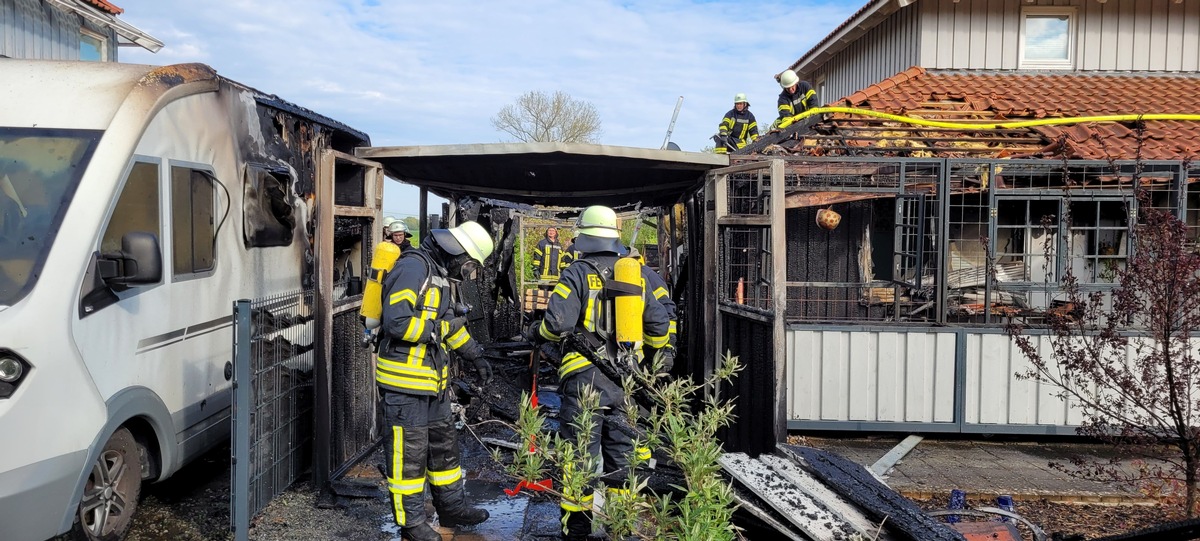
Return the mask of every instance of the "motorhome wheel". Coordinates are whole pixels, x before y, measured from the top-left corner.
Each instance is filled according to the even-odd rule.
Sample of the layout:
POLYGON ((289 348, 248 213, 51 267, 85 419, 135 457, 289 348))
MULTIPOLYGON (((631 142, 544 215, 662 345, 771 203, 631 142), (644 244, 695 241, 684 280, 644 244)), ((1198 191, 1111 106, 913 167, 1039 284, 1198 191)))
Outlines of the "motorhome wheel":
POLYGON ((142 466, 137 444, 131 432, 123 426, 113 434, 92 466, 79 507, 78 519, 75 525, 74 537, 81 541, 117 541, 123 538, 129 528, 139 499, 142 479, 142 466))

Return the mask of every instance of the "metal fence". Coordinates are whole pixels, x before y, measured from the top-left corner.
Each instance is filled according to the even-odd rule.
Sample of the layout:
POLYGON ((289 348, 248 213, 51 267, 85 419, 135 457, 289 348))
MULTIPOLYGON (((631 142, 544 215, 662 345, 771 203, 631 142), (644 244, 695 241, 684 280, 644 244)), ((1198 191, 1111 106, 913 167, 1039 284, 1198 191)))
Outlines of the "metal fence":
POLYGON ((1124 265, 1131 248, 1131 231, 1140 205, 1171 212, 1186 223, 1193 238, 1200 242, 1200 169, 1186 162, 1118 162, 1096 161, 871 158, 800 158, 786 158, 788 270, 787 318, 793 322, 859 322, 993 324, 1015 318, 1036 324, 1050 311, 1062 309, 1061 281, 1068 271, 1088 290, 1111 290, 1114 276, 1124 265), (814 220, 821 209, 834 209, 842 215, 840 226, 830 231, 817 227, 814 220), (1143 204, 1133 198, 1135 185, 1147 193, 1143 204))
POLYGON ((312 290, 301 290, 252 300, 239 300, 234 305, 233 452, 234 458, 231 497, 233 528, 238 540, 246 539, 251 518, 288 487, 309 468, 312 458, 313 381, 315 324, 314 294, 312 290))

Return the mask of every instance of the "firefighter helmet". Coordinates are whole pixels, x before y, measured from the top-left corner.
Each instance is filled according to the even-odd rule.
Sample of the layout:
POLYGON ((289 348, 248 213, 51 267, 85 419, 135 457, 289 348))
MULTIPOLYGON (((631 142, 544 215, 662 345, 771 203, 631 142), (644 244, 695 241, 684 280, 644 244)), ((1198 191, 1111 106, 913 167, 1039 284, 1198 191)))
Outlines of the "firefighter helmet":
POLYGON ((495 248, 492 237, 483 226, 473 221, 467 221, 453 228, 448 229, 436 229, 430 232, 434 239, 441 248, 452 255, 460 255, 465 253, 472 259, 482 264, 495 248))
POLYGON ((748 101, 745 93, 737 93, 734 98, 734 103, 735 105, 739 103, 745 103, 748 108, 750 104, 748 101))
POLYGON ((580 214, 577 225, 578 233, 597 237, 610 238, 619 238, 615 211, 608 207, 596 205, 587 208, 580 214))
POLYGON ((408 230, 407 225, 401 220, 395 219, 387 226, 386 233, 390 236, 396 233, 404 233, 406 238, 411 238, 412 234, 408 230))
POLYGON ((779 82, 782 88, 786 89, 799 83, 799 77, 793 70, 789 69, 781 73, 779 78, 779 82))

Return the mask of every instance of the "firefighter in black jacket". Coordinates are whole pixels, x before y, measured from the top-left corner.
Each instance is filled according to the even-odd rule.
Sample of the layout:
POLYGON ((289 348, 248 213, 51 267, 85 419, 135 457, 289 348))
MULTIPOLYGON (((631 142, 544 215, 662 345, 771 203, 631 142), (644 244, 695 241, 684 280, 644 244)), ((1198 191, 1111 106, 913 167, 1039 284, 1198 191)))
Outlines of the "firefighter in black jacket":
MULTIPOLYGON (((580 215, 575 245, 581 256, 564 271, 552 293, 543 320, 530 329, 531 338, 559 343, 569 332, 587 336, 586 340, 603 344, 592 352, 613 360, 617 352, 611 295, 605 295, 605 287, 624 248, 620 243, 615 212, 607 207, 591 206, 580 215)), ((607 409, 597 419, 588 450, 593 457, 601 457, 606 478, 625 478, 614 474, 628 468, 634 447, 632 439, 611 422, 605 420, 605 415, 621 415, 614 410, 625 407, 622 387, 600 372, 585 354, 567 347, 563 354, 559 371, 562 402, 560 412, 562 437, 572 441, 576 437, 572 423, 580 408, 580 398, 586 386, 590 386, 600 393, 600 407, 607 409)), ((669 322, 666 311, 646 287, 641 295, 644 306, 642 325, 644 343, 657 355, 673 357, 673 351, 668 351, 669 322)), ((560 504, 566 516, 567 539, 584 539, 591 531, 591 506, 593 494, 568 495, 560 504)), ((648 450, 637 450, 648 460, 648 450)), ((642 266, 643 281, 649 270, 642 266)))
POLYGON ((715 152, 719 154, 730 152, 744 147, 755 140, 759 134, 755 116, 749 110, 749 103, 744 93, 738 93, 734 100, 734 107, 723 118, 720 124, 715 152))
MULTIPOLYGON (((677 347, 677 305, 671 297, 667 287, 667 282, 659 273, 650 268, 645 266, 644 258, 637 249, 633 247, 628 255, 637 259, 643 266, 646 290, 658 301, 663 305, 669 320, 668 344, 673 354, 677 347)), ((669 372, 673 366, 674 355, 672 355, 665 359, 669 363, 662 367, 662 372, 669 372)))
POLYGON ((780 124, 785 120, 817 106, 817 99, 816 92, 807 81, 802 81, 794 71, 789 69, 781 73, 778 78, 779 83, 783 89, 778 97, 778 117, 772 125, 772 129, 780 129, 784 127, 780 124))
POLYGON ((387 456, 386 467, 394 517, 404 540, 438 541, 443 537, 427 523, 424 492, 428 481, 440 524, 445 527, 480 524, 490 516, 486 510, 470 507, 465 500, 458 445, 447 391, 450 351, 473 364, 483 382, 491 378, 491 368, 465 326, 466 318, 456 313, 450 282, 470 278, 493 250, 493 240, 486 230, 476 222, 468 222, 451 229, 435 229, 421 243, 420 248, 406 250, 383 281, 381 333, 375 378, 381 392, 381 407, 386 420, 387 456))
POLYGON ((539 280, 556 280, 560 273, 560 266, 565 253, 559 241, 557 228, 550 227, 545 230, 544 238, 539 241, 534 250, 533 268, 539 280))

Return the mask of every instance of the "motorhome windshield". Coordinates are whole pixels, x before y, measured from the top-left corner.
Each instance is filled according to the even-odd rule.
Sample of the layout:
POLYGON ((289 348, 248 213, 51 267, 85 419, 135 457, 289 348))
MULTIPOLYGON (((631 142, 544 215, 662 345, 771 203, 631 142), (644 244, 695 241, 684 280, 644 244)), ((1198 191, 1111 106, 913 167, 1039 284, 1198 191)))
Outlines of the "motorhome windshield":
POLYGON ((39 276, 64 214, 75 192, 102 132, 91 130, 65 130, 0 127, 0 307, 15 304, 31 289, 39 276))

